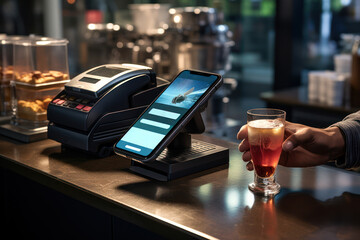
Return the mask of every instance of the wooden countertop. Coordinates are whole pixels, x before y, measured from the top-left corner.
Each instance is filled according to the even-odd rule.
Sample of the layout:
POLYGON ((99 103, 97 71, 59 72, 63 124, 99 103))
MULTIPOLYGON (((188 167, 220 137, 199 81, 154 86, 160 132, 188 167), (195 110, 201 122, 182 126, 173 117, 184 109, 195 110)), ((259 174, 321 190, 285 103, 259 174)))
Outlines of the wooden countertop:
POLYGON ((230 148, 230 161, 228 165, 168 182, 159 182, 142 177, 129 171, 129 161, 113 156, 102 159, 93 158, 74 151, 61 151, 60 144, 51 140, 47 140, 26 144, 13 141, 0 136, 0 166, 13 171, 73 198, 171 239, 293 239, 351 239, 358 238, 360 231, 360 174, 326 166, 313 167, 303 169, 278 167, 277 180, 283 189, 274 199, 265 201, 248 190, 247 185, 253 180, 253 173, 246 170, 236 143, 231 143, 205 136, 195 136, 199 139, 230 148))

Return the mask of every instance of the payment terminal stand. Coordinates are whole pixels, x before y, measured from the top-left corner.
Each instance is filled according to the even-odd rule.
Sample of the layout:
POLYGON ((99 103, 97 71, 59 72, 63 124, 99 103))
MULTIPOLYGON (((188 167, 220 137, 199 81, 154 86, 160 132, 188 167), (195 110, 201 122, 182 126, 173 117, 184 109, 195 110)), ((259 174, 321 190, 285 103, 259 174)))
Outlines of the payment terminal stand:
POLYGON ((193 139, 191 139, 191 134, 199 134, 204 132, 205 128, 201 115, 199 111, 180 133, 175 138, 159 156, 155 161, 148 163, 140 163, 132 160, 131 163, 130 170, 144 176, 161 181, 167 181, 182 177, 208 169, 229 163, 229 149, 202 141, 193 139))

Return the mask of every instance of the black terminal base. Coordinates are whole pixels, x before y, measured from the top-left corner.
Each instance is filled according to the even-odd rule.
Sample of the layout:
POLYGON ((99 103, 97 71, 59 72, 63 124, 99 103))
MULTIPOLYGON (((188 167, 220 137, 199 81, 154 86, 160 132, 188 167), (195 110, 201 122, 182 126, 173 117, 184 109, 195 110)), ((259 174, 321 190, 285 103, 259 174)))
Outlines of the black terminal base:
POLYGON ((30 129, 24 128, 9 124, 2 124, 4 125, 0 125, 0 135, 4 135, 4 136, 26 143, 33 142, 42 140, 47 139, 47 126, 34 129, 30 129))
POLYGON ((229 163, 229 149, 202 141, 196 140, 192 140, 191 147, 178 151, 174 151, 168 148, 164 150, 154 162, 144 164, 133 161, 131 163, 130 170, 137 173, 159 181, 167 181, 182 177, 208 169, 229 163))
POLYGON ((134 161, 131 162, 130 170, 147 177, 161 181, 167 181, 185 176, 221 165, 228 164, 229 160, 229 149, 219 146, 198 140, 192 140, 190 133, 204 133, 205 127, 199 110, 184 128, 158 157, 155 161, 147 163, 141 163, 134 161))

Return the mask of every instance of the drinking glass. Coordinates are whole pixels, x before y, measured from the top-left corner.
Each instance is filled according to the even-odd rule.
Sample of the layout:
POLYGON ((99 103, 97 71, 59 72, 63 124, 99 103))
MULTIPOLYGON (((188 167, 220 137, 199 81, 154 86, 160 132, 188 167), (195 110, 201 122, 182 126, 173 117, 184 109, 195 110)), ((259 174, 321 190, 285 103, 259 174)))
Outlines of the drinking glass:
POLYGON ((280 185, 275 180, 275 172, 282 150, 282 143, 284 139, 284 131, 286 112, 278 109, 262 108, 252 109, 247 111, 248 133, 248 139, 250 147, 250 151, 253 165, 255 170, 254 173, 254 182, 249 184, 249 189, 255 193, 267 196, 276 195, 280 190, 280 185))

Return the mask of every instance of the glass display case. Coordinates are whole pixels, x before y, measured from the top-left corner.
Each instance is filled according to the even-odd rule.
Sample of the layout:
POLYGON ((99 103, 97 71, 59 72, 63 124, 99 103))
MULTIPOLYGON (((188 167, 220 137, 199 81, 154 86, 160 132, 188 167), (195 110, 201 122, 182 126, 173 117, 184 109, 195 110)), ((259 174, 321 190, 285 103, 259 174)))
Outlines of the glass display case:
POLYGON ((10 81, 13 80, 14 73, 13 64, 13 41, 23 38, 19 36, 7 36, 3 35, 5 36, 0 37, 0 57, 1 55, 0 62, 0 116, 6 117, 7 116, 11 116, 11 94, 10 81))
POLYGON ((69 81, 69 76, 67 50, 68 41, 64 39, 38 38, 18 40, 14 44, 14 78, 11 85, 14 89, 14 93, 12 96, 12 124, 28 128, 42 127, 47 125, 47 107, 49 103, 62 89, 65 83, 69 81))

